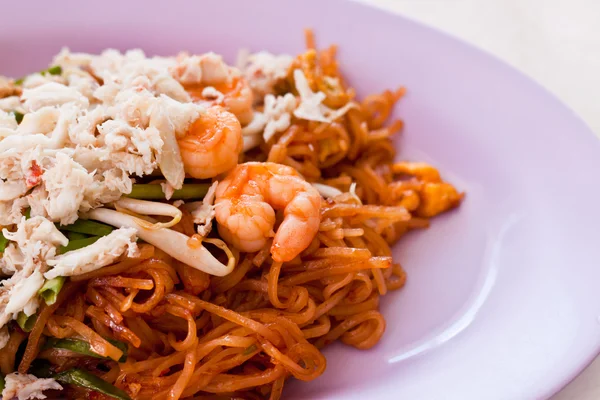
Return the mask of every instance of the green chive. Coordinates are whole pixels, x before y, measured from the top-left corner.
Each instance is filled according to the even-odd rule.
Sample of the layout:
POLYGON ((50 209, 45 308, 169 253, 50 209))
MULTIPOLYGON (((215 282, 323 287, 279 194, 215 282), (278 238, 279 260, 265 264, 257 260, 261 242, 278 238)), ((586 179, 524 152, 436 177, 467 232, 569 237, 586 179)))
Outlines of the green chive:
POLYGON ((0 253, 3 253, 5 250, 8 244, 9 241, 2 233, 0 229, 0 253))
POLYGON ((70 240, 68 241, 75 240, 85 239, 89 237, 88 235, 82 233, 69 231, 68 233, 67 231, 67 238, 70 240))
POLYGON ((35 314, 28 316, 23 312, 20 312, 17 317, 17 322, 21 329, 26 332, 30 332, 33 328, 37 319, 37 315, 35 314))
POLYGON ((61 231, 74 232, 90 235, 97 236, 105 236, 111 233, 114 229, 113 227, 105 224, 94 221, 82 219, 79 219, 72 224, 64 226, 57 226, 61 231))
POLYGON ((94 236, 88 238, 70 241, 66 246, 61 246, 58 250, 58 254, 64 254, 71 251, 80 249, 88 246, 96 242, 102 236, 94 236))
MULTIPOLYGON (((107 359, 111 358, 101 356, 94 352, 93 352, 89 343, 83 340, 72 338, 56 339, 58 338, 51 338, 46 342, 45 348, 53 348, 64 349, 96 358, 107 359)), ((127 359, 127 351, 128 349, 126 344, 116 340, 108 339, 106 340, 123 352, 123 356, 119 360, 119 362, 125 362, 127 359)))
POLYGON ((23 113, 16 111, 12 111, 13 114, 17 123, 20 124, 22 122, 24 115, 23 113))
MULTIPOLYGON (((125 195, 130 198, 148 200, 166 200, 165 195, 160 184, 133 184, 131 193, 125 195)), ((198 200, 204 197, 210 188, 210 184, 184 184, 182 189, 175 190, 171 198, 174 200, 190 200, 194 199, 198 200)))
POLYGON ((55 66, 53 66, 44 71, 42 71, 42 75, 45 72, 51 75, 61 75, 62 73, 62 67, 57 65, 55 66))
POLYGON ((55 303, 59 293, 63 286, 66 278, 61 276, 62 277, 57 277, 46 281, 42 287, 38 292, 38 293, 44 300, 47 305, 51 305, 55 303))
POLYGON ((131 400, 127 393, 122 390, 103 380, 97 376, 81 369, 75 368, 57 374, 54 379, 62 383, 76 385, 99 392, 113 398, 121 400, 131 400))
POLYGON ((253 344, 252 345, 245 349, 243 353, 244 356, 250 355, 251 354, 257 350, 257 346, 253 344))

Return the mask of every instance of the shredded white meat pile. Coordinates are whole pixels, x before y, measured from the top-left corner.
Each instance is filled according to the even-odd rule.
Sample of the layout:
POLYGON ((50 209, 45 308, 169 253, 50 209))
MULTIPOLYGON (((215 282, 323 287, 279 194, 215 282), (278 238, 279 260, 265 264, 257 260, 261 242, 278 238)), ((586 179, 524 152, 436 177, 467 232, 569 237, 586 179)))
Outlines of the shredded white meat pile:
MULTIPOLYGON (((51 63, 62 68, 61 75, 36 73, 25 78, 18 93, 3 89, 0 107, 0 226, 18 223, 25 208, 31 207, 33 215, 39 215, 62 224, 70 224, 78 218, 78 214, 110 202, 131 191, 132 176, 144 176, 159 168, 173 189, 181 188, 185 172, 176 141, 203 112, 203 106, 194 103, 182 84, 222 80, 231 69, 214 53, 198 56, 158 57, 148 58, 139 49, 122 54, 114 50, 108 50, 99 55, 72 53, 64 49, 51 63), (22 122, 17 124, 14 114, 15 110, 25 114, 22 122)), ((220 96, 214 89, 209 95, 220 96)))
POLYGON ((285 54, 279 55, 275 55, 265 51, 261 51, 253 54, 241 50, 238 60, 238 66, 242 71, 250 86, 253 91, 256 102, 261 102, 266 95, 274 93, 276 83, 286 77, 289 68, 293 60, 292 56, 285 54))
POLYGON ((324 105, 325 94, 321 92, 313 92, 303 72, 299 69, 293 70, 294 83, 299 95, 298 98, 289 92, 284 95, 275 95, 275 85, 286 77, 294 59, 288 55, 276 55, 263 51, 252 54, 242 50, 238 56, 238 65, 253 91, 255 102, 263 105, 263 111, 255 113, 253 121, 243 129, 245 143, 244 150, 246 151, 260 144, 260 140, 252 139, 260 134, 266 143, 278 133, 284 132, 291 125, 292 117, 306 120, 322 122, 332 122, 344 115, 347 111, 356 106, 351 102, 336 111, 324 105))

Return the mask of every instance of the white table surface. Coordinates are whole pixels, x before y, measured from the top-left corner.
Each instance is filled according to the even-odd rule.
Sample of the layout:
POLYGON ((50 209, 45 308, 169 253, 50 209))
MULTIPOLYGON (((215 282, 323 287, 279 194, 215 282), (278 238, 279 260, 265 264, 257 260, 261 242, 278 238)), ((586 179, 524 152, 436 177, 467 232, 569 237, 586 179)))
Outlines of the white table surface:
MULTIPOLYGON (((593 130, 600 135, 600 0, 362 0, 420 21, 463 39, 493 54, 514 66, 546 87, 582 117, 593 130)), ((600 400, 600 356, 577 378, 550 400, 600 400)))

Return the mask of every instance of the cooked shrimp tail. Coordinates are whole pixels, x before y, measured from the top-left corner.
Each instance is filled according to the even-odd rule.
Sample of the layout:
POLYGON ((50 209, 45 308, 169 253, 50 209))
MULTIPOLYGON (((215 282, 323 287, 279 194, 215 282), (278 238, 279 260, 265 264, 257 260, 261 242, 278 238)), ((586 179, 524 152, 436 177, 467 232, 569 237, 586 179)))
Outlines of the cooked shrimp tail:
POLYGON ((201 179, 214 177, 233 168, 237 164, 239 155, 242 150, 243 143, 240 123, 234 115, 219 106, 214 106, 207 109, 190 127, 188 131, 178 142, 186 174, 194 178, 201 179))
POLYGON ((215 205, 219 231, 222 236, 240 250, 248 252, 256 251, 263 247, 270 238, 274 236, 271 251, 274 260, 280 262, 290 261, 307 248, 318 231, 320 216, 321 197, 317 190, 308 183, 292 168, 274 163, 249 162, 236 167, 218 186, 215 205), (282 222, 274 235, 275 210, 283 210, 284 217, 282 222))

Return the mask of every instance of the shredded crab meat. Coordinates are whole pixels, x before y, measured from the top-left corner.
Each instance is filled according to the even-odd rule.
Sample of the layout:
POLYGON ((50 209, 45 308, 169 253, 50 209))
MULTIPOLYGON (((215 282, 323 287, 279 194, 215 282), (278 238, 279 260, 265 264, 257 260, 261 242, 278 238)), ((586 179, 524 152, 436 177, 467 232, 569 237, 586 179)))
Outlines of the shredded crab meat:
POLYGON ((43 399, 48 397, 42 393, 46 390, 61 390, 62 386, 53 379, 48 378, 44 379, 40 379, 30 374, 21 374, 17 372, 8 374, 5 378, 5 386, 2 392, 2 398, 9 400, 10 399, 26 400, 43 399))
MULTIPOLYGON (((62 68, 61 75, 43 74, 31 74, 23 81, 23 92, 7 93, 8 97, 0 99, 0 210, 10 210, 1 217, 3 224, 16 223, 20 217, 18 205, 21 211, 28 206, 38 214, 65 225, 77 219, 79 213, 115 200, 131 190, 131 175, 146 176, 159 168, 171 186, 176 189, 181 187, 185 174, 177 140, 204 111, 202 106, 191 102, 191 98, 171 70, 179 64, 175 58, 147 57, 140 51, 130 51, 122 54, 114 50, 108 50, 99 55, 72 53, 64 48, 53 62, 62 68), (27 165, 19 171, 3 172, 3 164, 31 158, 30 153, 43 154, 37 161, 43 175, 39 180, 25 180, 30 171, 27 165), (24 112, 23 122, 17 124, 13 111, 24 112)), ((220 76, 219 67, 211 67, 213 60, 223 63, 218 56, 212 54, 199 56, 206 61, 204 76, 214 80, 220 76)))
POLYGON ((49 106, 47 107, 43 107, 35 111, 25 114, 21 123, 15 129, 17 134, 38 134, 36 133, 46 134, 50 133, 55 129, 61 114, 61 109, 56 107, 49 106))
POLYGON ((290 93, 288 93, 283 96, 278 96, 276 97, 270 94, 265 96, 264 105, 264 115, 267 121, 263 133, 263 138, 267 143, 276 133, 285 131, 291 124, 291 113, 298 107, 296 97, 290 93))
POLYGON ((163 143, 161 151, 158 158, 160 168, 167 181, 176 189, 181 188, 185 175, 184 166, 177 141, 178 137, 183 135, 194 121, 197 120, 204 111, 204 108, 193 103, 181 104, 166 96, 159 97, 160 104, 153 108, 150 119, 150 125, 156 129, 160 133, 163 143))
POLYGON ((229 68, 220 55, 211 52, 201 55, 189 55, 185 53, 181 53, 177 58, 177 62, 170 70, 172 74, 177 80, 183 84, 198 84, 203 83, 209 85, 220 83, 226 80, 230 73, 229 68))
POLYGON ((92 185, 94 178, 87 170, 67 155, 63 153, 58 153, 55 159, 55 164, 46 170, 42 176, 42 181, 47 192, 47 200, 44 206, 47 215, 53 220, 59 221, 63 225, 72 224, 78 217, 77 212, 83 200, 86 189, 92 185))
POLYGON ((255 111, 253 114, 253 118, 249 124, 242 128, 242 133, 243 137, 260 135, 262 133, 265 126, 267 122, 267 119, 264 113, 255 111))
POLYGON ((108 235, 101 238, 92 244, 83 248, 65 253, 47 261, 48 265, 53 268, 44 274, 45 279, 51 279, 61 276, 69 276, 78 275, 92 271, 114 263, 119 257, 125 254, 129 257, 134 258, 140 253, 136 243, 136 230, 129 228, 122 228, 115 230, 108 235))
POLYGON ((170 200, 174 193, 175 189, 170 183, 166 182, 161 182, 160 185, 163 192, 165 196, 166 200, 170 200))
POLYGON ((200 236, 205 237, 209 234, 212 228, 212 222, 215 216, 214 202, 215 200, 216 189, 218 185, 218 181, 213 182, 213 183, 202 201, 186 203, 184 207, 192 216, 193 222, 198 225, 197 228, 197 232, 200 236))
POLYGON ((268 94, 274 94, 275 85, 286 77, 289 68, 293 60, 292 56, 285 54, 275 55, 265 51, 250 54, 246 51, 245 53, 241 51, 238 55, 238 67, 249 82, 250 86, 254 93, 256 99, 262 100, 268 94))
POLYGON ((9 131, 17 129, 18 125, 14 115, 14 113, 9 112, 2 110, 0 110, 0 133, 4 128, 5 130, 9 131))
POLYGON ((322 104, 325 97, 324 92, 313 92, 302 70, 296 69, 293 73, 295 85, 300 97, 299 105, 293 112, 294 116, 300 119, 322 122, 332 122, 344 115, 349 110, 357 106, 351 101, 339 109, 334 110, 322 104))
POLYGON ((53 223, 42 217, 33 217, 27 220, 23 217, 19 223, 15 232, 10 232, 4 228, 2 233, 10 242, 6 248, 0 261, 0 267, 3 274, 11 277, 3 280, 0 287, 0 327, 4 326, 10 319, 16 319, 19 312, 24 311, 26 315, 32 315, 38 308, 37 292, 44 284, 43 273, 48 269, 48 264, 56 255, 56 247, 66 245, 69 241, 56 227, 53 223))
POLYGON ((70 103, 85 108, 89 107, 89 100, 76 89, 56 82, 49 82, 33 88, 24 90, 22 96, 23 104, 26 111, 35 111, 48 106, 59 106, 70 103))
POLYGON ((284 132, 291 125, 293 117, 300 119, 327 123, 331 123, 341 117, 349 110, 357 106, 352 101, 338 109, 332 109, 324 105, 325 93, 312 91, 303 72, 297 69, 293 72, 296 87, 299 95, 297 98, 291 92, 279 97, 268 92, 263 99, 264 106, 262 112, 255 112, 252 121, 243 129, 244 141, 244 151, 248 151, 261 143, 255 136, 262 132, 262 138, 266 143, 278 133, 284 132))
POLYGON ((66 80, 60 76, 48 74, 34 73, 24 78, 22 85, 23 89, 32 89, 43 85, 47 83, 57 83, 64 84, 66 80))
POLYGON ((3 98, 0 98, 0 110, 7 112, 13 111, 24 112, 19 96, 15 95, 16 96, 11 96, 3 98))
POLYGON ((214 87, 210 86, 206 86, 202 91, 201 95, 205 98, 212 100, 217 104, 219 104, 223 103, 225 97, 223 93, 219 91, 214 87))

